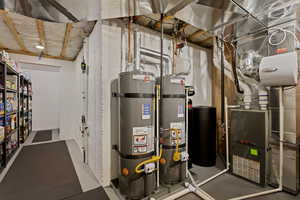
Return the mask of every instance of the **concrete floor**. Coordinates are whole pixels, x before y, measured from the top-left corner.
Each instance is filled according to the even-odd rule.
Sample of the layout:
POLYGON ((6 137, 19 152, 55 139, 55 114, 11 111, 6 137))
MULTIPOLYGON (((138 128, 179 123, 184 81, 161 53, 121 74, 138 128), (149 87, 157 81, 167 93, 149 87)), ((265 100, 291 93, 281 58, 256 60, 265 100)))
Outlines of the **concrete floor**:
MULTIPOLYGON (((224 174, 218 178, 208 183, 200 188, 209 194, 214 198, 218 200, 224 200, 244 195, 246 195, 271 189, 275 189, 270 187, 263 188, 259 186, 237 177, 229 174, 224 174)), ((219 172, 220 170, 214 167, 210 168, 207 168, 194 166, 191 172, 196 175, 197 179, 204 180, 213 175, 219 172)), ((278 193, 264 196, 260 197, 252 198, 252 200, 300 200, 300 195, 296 196, 292 195, 282 192, 283 193, 278 193)), ((192 198, 184 198, 181 200, 187 200, 192 198)))
MULTIPOLYGON (((237 177, 229 174, 225 174, 208 183, 201 188, 210 195, 217 200, 225 200, 236 197, 250 194, 267 190, 275 188, 268 187, 264 188, 237 177)), ((215 167, 206 168, 204 167, 193 166, 191 172, 197 181, 198 182, 202 181, 221 171, 221 170, 215 167)), ((250 200, 300 200, 300 195, 296 196, 288 194, 284 192, 280 192, 282 193, 278 193, 259 197, 253 198, 250 200)), ((188 194, 176 200, 195 200, 202 199, 192 193, 188 194)), ((172 192, 168 193, 164 187, 161 191, 162 195, 156 195, 157 199, 161 200, 165 197, 169 196, 172 192)), ((120 199, 114 192, 111 188, 106 188, 109 193, 110 199, 115 200, 120 199)), ((184 189, 184 187, 180 185, 176 185, 170 191, 176 191, 184 189)))
MULTIPOLYGON (((82 156, 80 150, 80 148, 75 141, 76 140, 66 140, 66 143, 72 160, 79 180, 83 192, 85 192, 91 190, 92 190, 101 186, 99 182, 97 180, 90 168, 82 162, 82 156)), ((52 136, 52 141, 43 142, 37 143, 32 143, 32 141, 36 133, 37 132, 32 132, 24 144, 22 145, 21 146, 12 159, 11 159, 6 168, 0 175, 0 182, 1 182, 9 169, 16 158, 18 154, 21 150, 23 146, 34 145, 58 141, 60 141, 59 134, 58 130, 54 130, 52 136)))
MULTIPOLYGON (((270 189, 273 188, 261 188, 261 187, 229 174, 225 174, 210 182, 201 188, 213 197, 218 200, 223 200, 233 198, 238 196, 250 194, 270 189)), ((82 163, 81 158, 80 148, 74 140, 67 140, 66 142, 73 162, 83 191, 88 191, 96 188, 100 186, 100 185, 96 178, 88 166, 82 163)), ((221 170, 215 167, 208 168, 193 166, 191 172, 197 181, 201 181, 204 180, 220 171, 221 170)), ((284 192, 260 197, 252 198, 252 200, 300 200, 300 195, 296 196, 290 195, 284 192)), ((180 190, 185 188, 181 185, 177 185, 169 189, 165 187, 161 189, 162 196, 169 196, 168 191, 180 190)), ((111 200, 118 200, 120 199, 111 187, 108 187, 104 189, 111 200)), ((192 193, 190 193, 178 199, 179 200, 194 200, 201 199, 192 193)), ((18 154, 22 147, 21 147, 12 159, 5 170, 0 176, 0 183, 11 165, 18 154)), ((24 145, 35 145, 41 143, 36 143, 32 144, 31 142, 35 135, 35 132, 33 132, 28 139, 24 145)), ((53 140, 49 142, 59 141, 59 133, 54 131, 53 136, 53 140)))

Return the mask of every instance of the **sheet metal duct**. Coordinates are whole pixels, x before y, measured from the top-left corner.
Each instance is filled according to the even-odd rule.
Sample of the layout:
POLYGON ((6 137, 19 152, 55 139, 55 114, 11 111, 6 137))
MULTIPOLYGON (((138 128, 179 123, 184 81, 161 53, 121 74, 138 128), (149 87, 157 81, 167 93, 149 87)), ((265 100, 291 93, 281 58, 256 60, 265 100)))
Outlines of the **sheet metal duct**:
MULTIPOLYGON (((235 24, 239 22, 245 23, 252 23, 257 29, 261 28, 265 28, 268 24, 269 20, 268 13, 275 9, 289 5, 295 5, 300 3, 300 0, 282 0, 283 3, 278 3, 278 0, 222 0, 218 1, 208 0, 197 0, 183 8, 175 14, 175 17, 181 20, 198 28, 204 29, 206 31, 215 31, 224 25, 230 25, 235 24), (224 19, 222 20, 223 11, 224 13, 224 19)), ((247 30, 247 27, 244 27, 244 32, 249 32, 252 30, 247 30)))
POLYGON ((87 5, 85 1, 73 0, 0 0, 0 5, 2 9, 5 9, 16 13, 35 18, 53 22, 60 22, 64 23, 69 22, 77 22, 82 19, 86 18, 87 5), (75 5, 82 9, 75 9, 75 5))
POLYGON ((246 13, 242 10, 236 6, 229 0, 214 1, 208 0, 200 0, 192 3, 181 10, 175 14, 175 17, 198 28, 200 28, 206 31, 212 31, 224 24, 232 24, 247 17, 246 13), (224 11, 224 20, 221 19, 224 11))
POLYGON ((178 11, 182 9, 186 6, 194 1, 195 0, 103 0, 102 3, 102 19, 107 19, 125 17, 131 16, 146 15, 154 13, 164 13, 168 15, 174 14, 178 11))

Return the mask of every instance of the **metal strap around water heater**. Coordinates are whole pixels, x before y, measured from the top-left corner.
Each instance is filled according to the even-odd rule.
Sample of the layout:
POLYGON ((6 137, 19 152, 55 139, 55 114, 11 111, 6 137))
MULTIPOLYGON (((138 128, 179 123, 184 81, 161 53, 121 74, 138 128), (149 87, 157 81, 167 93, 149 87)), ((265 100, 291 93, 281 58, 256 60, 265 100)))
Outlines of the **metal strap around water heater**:
POLYGON ((119 93, 112 93, 112 96, 115 97, 131 98, 154 98, 155 96, 155 94, 147 93, 123 93, 125 94, 119 93))
POLYGON ((125 159, 140 159, 150 157, 154 155, 154 152, 150 152, 150 153, 139 155, 132 155, 124 154, 120 153, 120 156, 125 159))
POLYGON ((186 95, 184 94, 165 94, 161 96, 164 98, 186 98, 186 95))
MULTIPOLYGON (((166 149, 176 149, 176 144, 175 146, 171 145, 163 145, 163 148, 166 149)), ((181 146, 180 144, 178 148, 182 148, 186 147, 186 144, 181 144, 181 146)))

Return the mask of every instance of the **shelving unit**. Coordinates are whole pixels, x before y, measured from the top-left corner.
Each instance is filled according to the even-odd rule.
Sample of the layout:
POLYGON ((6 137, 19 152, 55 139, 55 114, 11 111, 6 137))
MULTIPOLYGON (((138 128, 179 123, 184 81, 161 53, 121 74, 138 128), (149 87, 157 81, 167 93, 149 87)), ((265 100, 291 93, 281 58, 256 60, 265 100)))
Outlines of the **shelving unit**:
POLYGON ((32 84, 30 80, 25 78, 22 74, 20 77, 20 125, 21 129, 20 136, 20 142, 23 143, 24 143, 30 134, 32 130, 32 84))
POLYGON ((19 126, 19 75, 14 69, 4 62, 0 62, 0 92, 1 102, 0 124, 4 130, 4 137, 0 138, 0 173, 6 166, 6 165, 11 158, 19 147, 20 143, 19 138, 20 131, 19 126))

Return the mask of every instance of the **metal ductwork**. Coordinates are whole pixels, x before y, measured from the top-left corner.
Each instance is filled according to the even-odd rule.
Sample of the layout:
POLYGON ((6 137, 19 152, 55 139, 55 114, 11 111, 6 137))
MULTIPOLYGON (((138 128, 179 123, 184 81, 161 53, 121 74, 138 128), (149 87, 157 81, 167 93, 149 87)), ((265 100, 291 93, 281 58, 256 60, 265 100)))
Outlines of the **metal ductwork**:
MULTIPOLYGON (((296 7, 300 2, 299 0, 220 0, 216 1, 212 0, 197 0, 183 8, 175 14, 175 17, 181 20, 198 28, 205 29, 203 30, 208 31, 215 32, 219 27, 227 26, 241 22, 247 24, 244 28, 247 29, 248 26, 255 27, 256 30, 267 27, 269 23, 269 18, 268 14, 279 8, 279 10, 289 5, 296 7)), ((249 32, 253 31, 249 29, 243 32, 249 32)))
POLYGON ((103 19, 107 19, 125 17, 132 16, 147 15, 155 13, 157 14, 159 13, 163 13, 167 15, 172 15, 194 1, 195 0, 106 0, 102 1, 102 17, 103 19))
POLYGON ((60 22, 64 23, 69 22, 77 22, 85 18, 87 13, 87 5, 85 1, 77 0, 19 0, 0 0, 1 9, 3 9, 20 14, 30 17, 52 22, 60 22), (77 7, 81 7, 83 9, 77 9, 74 5, 77 7))
MULTIPOLYGON (((198 28, 200 28, 206 31, 213 31, 219 27, 225 24, 231 24, 236 22, 246 17, 246 13, 242 10, 236 6, 229 0, 221 0, 217 1, 209 0, 199 0, 195 1, 181 10, 175 14, 175 17, 198 28), (224 12, 224 20, 222 17, 224 12)), ((246 0, 242 2, 247 2, 246 0)))

